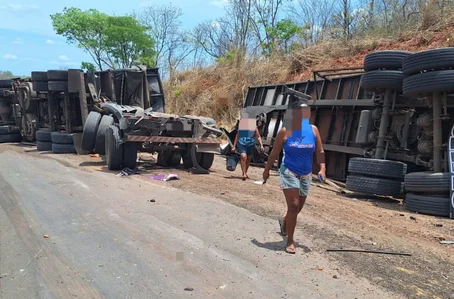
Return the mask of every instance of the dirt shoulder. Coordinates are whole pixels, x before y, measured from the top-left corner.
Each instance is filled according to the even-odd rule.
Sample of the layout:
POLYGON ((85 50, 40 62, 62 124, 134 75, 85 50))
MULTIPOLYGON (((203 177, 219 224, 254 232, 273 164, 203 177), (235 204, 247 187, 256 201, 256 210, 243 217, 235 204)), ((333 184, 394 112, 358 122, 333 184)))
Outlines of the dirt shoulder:
MULTIPOLYGON (((454 298, 454 246, 439 244, 440 239, 454 240, 454 220, 416 214, 405 211, 400 201, 389 199, 344 196, 319 187, 315 184, 312 188, 305 207, 299 217, 298 224, 306 234, 295 236, 301 251, 305 248, 305 236, 314 240, 309 251, 325 255, 357 274, 380 286, 409 298, 454 298), (409 252, 413 256, 405 256, 362 253, 341 253, 325 252, 329 248, 357 248, 409 252)), ((182 169, 163 169, 156 166, 151 155, 139 154, 143 160, 140 164, 140 174, 129 178, 147 181, 166 186, 170 186, 199 194, 212 196, 244 208, 263 216, 274 218, 285 213, 286 208, 283 195, 279 188, 277 172, 273 172, 266 185, 255 185, 253 180, 260 180, 263 169, 252 167, 250 171, 251 180, 243 181, 238 178, 240 169, 233 173, 225 170, 225 160, 217 156, 210 175, 193 175, 182 169), (167 182, 154 181, 148 177, 157 174, 170 174, 177 173, 181 179, 167 182)), ((72 155, 59 156, 51 154, 37 153, 35 149, 17 146, 11 146, 17 150, 55 159, 71 167, 75 165, 88 171, 107 171, 101 158, 72 155)), ((276 220, 276 233, 279 225, 276 220)))

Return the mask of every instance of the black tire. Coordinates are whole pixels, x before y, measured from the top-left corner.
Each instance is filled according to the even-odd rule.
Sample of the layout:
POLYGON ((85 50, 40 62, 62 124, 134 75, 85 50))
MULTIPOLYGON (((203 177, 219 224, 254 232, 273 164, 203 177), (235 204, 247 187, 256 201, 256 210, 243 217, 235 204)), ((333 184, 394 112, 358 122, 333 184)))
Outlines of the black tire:
POLYGON ((354 174, 359 174, 376 177, 389 178, 397 179, 403 181, 406 173, 407 173, 407 164, 402 162, 376 159, 360 158, 355 157, 349 160, 348 168, 348 172, 354 174))
POLYGON ((0 143, 11 143, 20 142, 22 141, 22 137, 21 134, 13 133, 11 134, 4 134, 0 135, 0 143))
POLYGON ((45 130, 41 129, 36 132, 36 139, 37 141, 48 142, 52 142, 52 132, 48 130, 45 130))
POLYGON ((48 84, 48 91, 55 92, 68 92, 68 82, 66 81, 49 81, 48 84))
POLYGON ((52 151, 52 142, 44 141, 38 141, 36 142, 37 150, 40 151, 52 151))
POLYGON ((123 165, 123 149, 124 149, 122 144, 120 144, 121 139, 120 135, 120 131, 118 127, 114 125, 108 127, 106 132, 106 136, 105 147, 106 145, 105 154, 105 159, 109 170, 121 170, 123 165))
POLYGON ((125 167, 129 168, 133 170, 135 169, 137 165, 138 145, 137 143, 133 142, 127 142, 124 144, 123 151, 123 167, 125 167))
POLYGON ((437 71, 422 73, 407 77, 403 81, 403 92, 404 96, 411 97, 418 96, 418 95, 422 96, 434 93, 435 92, 454 92, 454 70, 444 70, 442 71, 437 71))
POLYGON ((199 163, 200 166, 205 169, 208 170, 212 167, 214 160, 214 154, 212 153, 202 153, 201 157, 201 161, 199 163))
POLYGON ((92 152, 95 146, 96 138, 99 126, 101 119, 101 114, 95 111, 91 111, 88 116, 85 123, 82 135, 81 148, 85 151, 92 152))
POLYGON ((449 196, 418 195, 410 193, 408 193, 405 199, 404 206, 408 211, 435 216, 449 217, 450 211, 450 200, 449 196))
POLYGON ((367 54, 364 59, 364 70, 367 72, 381 69, 396 70, 401 70, 404 59, 411 55, 413 53, 408 51, 388 50, 383 51, 378 51, 367 54))
POLYGON ((169 163, 171 167, 177 167, 181 164, 182 154, 183 153, 179 152, 175 151, 176 152, 172 152, 170 158, 169 163))
POLYGON ((0 79, 0 88, 4 88, 11 89, 12 87, 13 80, 9 79, 0 79))
POLYGON ((33 89, 34 91, 39 92, 48 91, 48 83, 46 82, 42 82, 34 81, 33 84, 33 89))
POLYGON ((381 90, 386 89, 398 90, 400 92, 402 89, 402 82, 404 77, 401 71, 383 70, 375 70, 377 71, 372 71, 362 74, 360 82, 360 87, 366 90, 372 90, 370 91, 381 89, 381 90))
POLYGON ((453 46, 448 48, 444 48, 434 49, 418 52, 411 55, 405 58, 402 64, 402 70, 405 76, 411 76, 418 73, 425 71, 441 70, 445 69, 454 68, 454 50, 453 46))
POLYGON ((64 132, 52 132, 51 134, 51 138, 53 143, 62 144, 74 144, 73 134, 69 134, 64 132))
MULTIPOLYGON (((182 156, 184 168, 189 169, 193 167, 194 166, 192 160, 191 156, 189 151, 186 151, 182 156)), ((201 164, 202 160, 202 153, 198 152, 196 152, 196 158, 199 165, 201 164)))
POLYGON ((105 155, 105 135, 107 130, 109 126, 114 124, 114 119, 111 115, 106 115, 102 116, 102 117, 98 127, 96 136, 94 149, 96 153, 100 154, 101 155, 105 155))
POLYGON ((427 172, 413 172, 406 175, 404 182, 406 191, 414 192, 429 193, 443 193, 451 191, 451 174, 438 172, 439 173, 427 172))
POLYGON ((371 194, 387 196, 398 196, 403 193, 404 185, 402 182, 380 178, 365 177, 353 175, 348 175, 346 182, 346 189, 351 191, 363 193, 367 194, 371 194))
POLYGON ((67 81, 68 79, 68 71, 66 70, 48 70, 47 73, 47 80, 52 81, 67 81))
POLYGON ((31 74, 32 81, 48 81, 47 72, 41 71, 32 71, 31 74))
POLYGON ((168 167, 170 166, 170 162, 172 154, 172 152, 168 150, 165 150, 158 153, 157 165, 164 167, 168 167))
POLYGON ((52 143, 52 152, 57 154, 61 154, 76 153, 76 152, 75 148, 73 144, 62 144, 52 143))
POLYGON ((9 134, 20 134, 20 131, 16 128, 11 126, 5 125, 7 126, 0 126, 0 135, 9 134))

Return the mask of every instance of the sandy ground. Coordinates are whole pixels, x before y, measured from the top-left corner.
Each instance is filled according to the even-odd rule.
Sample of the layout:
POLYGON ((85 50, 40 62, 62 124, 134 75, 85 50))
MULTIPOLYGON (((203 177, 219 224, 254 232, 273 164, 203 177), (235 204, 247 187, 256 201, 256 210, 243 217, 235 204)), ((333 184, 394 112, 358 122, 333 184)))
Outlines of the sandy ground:
MULTIPOLYGON (((299 245, 297 250, 299 255, 322 255, 337 265, 338 276, 352 272, 375 285, 407 298, 454 298, 454 246, 439 244, 440 239, 454 240, 454 220, 416 214, 405 211, 400 201, 386 198, 369 198, 357 196, 346 196, 327 189, 331 187, 314 183, 305 207, 299 217, 298 222, 299 230, 295 237, 299 245), (362 253, 342 253, 326 252, 330 248, 357 248, 409 252, 412 256, 405 256, 362 253)), ((285 205, 283 195, 279 188, 277 173, 273 173, 266 185, 261 186, 254 184, 254 180, 260 180, 262 168, 250 168, 251 181, 243 181, 239 179, 240 169, 233 173, 225 170, 225 159, 217 157, 209 175, 193 175, 182 169, 162 169, 153 164, 153 157, 147 154, 140 154, 142 161, 139 168, 140 174, 127 177, 119 177, 118 180, 137 180, 164 187, 168 186, 202 195, 211 196, 246 209, 258 215, 272 219, 277 233, 279 224, 274 219, 285 212, 285 205), (168 174, 175 173, 179 175, 179 180, 164 182, 155 181, 147 177, 154 174, 168 174)), ((75 167, 91 172, 108 172, 101 158, 97 157, 70 155, 57 155, 36 152, 35 148, 10 145, 9 149, 34 155, 55 159, 65 166, 75 167)), ((259 244, 279 254, 284 248, 281 240, 259 244)), ((294 267, 299 267, 298 261, 294 267)))

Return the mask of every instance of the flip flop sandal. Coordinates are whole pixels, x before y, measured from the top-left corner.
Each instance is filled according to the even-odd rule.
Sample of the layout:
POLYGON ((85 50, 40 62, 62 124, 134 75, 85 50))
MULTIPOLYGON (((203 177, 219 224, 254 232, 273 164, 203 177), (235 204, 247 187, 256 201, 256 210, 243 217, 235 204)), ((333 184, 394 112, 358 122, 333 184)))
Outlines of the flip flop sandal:
POLYGON ((291 254, 295 254, 296 252, 296 248, 295 248, 291 251, 288 250, 289 246, 286 246, 285 251, 287 253, 291 254))
POLYGON ((280 228, 280 232, 282 236, 286 236, 287 234, 285 233, 284 226, 284 221, 282 217, 281 217, 278 219, 280 228))

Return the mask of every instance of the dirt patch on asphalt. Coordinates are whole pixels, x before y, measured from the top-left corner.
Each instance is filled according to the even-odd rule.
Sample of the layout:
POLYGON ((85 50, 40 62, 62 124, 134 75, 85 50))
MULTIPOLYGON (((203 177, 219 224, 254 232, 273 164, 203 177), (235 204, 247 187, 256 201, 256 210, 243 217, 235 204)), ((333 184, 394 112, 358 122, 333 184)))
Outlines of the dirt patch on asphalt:
MULTIPOLYGON (((338 261, 347 269, 353 270, 356 274, 392 291, 403 295, 408 298, 454 298, 454 246, 439 244, 440 239, 454 240, 454 221, 449 219, 416 214, 405 211, 400 201, 386 198, 377 198, 342 195, 323 188, 331 188, 325 184, 322 189, 314 182, 307 203, 298 219, 298 225, 305 233, 294 237, 304 247, 304 238, 311 238, 314 245, 310 251, 326 254, 330 259, 338 261), (329 248, 357 248, 409 252, 413 256, 403 256, 362 253, 337 253, 325 252, 329 248)), ((157 167, 154 163, 154 157, 147 154, 140 154, 142 161, 139 168, 141 173, 132 177, 157 184, 167 186, 214 197, 247 209, 259 215, 274 218, 285 213, 286 208, 283 195, 279 188, 277 172, 273 172, 266 185, 255 185, 254 180, 260 180, 263 169, 252 167, 250 171, 251 180, 243 181, 239 178, 240 169, 233 173, 225 170, 225 160, 217 157, 209 175, 193 175, 182 169, 165 169, 157 167), (154 181, 148 177, 155 174, 170 174, 177 173, 181 179, 167 182, 154 181)), ((109 172, 100 157, 65 155, 41 154, 30 148, 8 146, 8 148, 43 157, 53 158, 69 166, 81 168, 87 171, 98 171, 109 172)), ((276 220, 276 232, 279 225, 276 220)))

